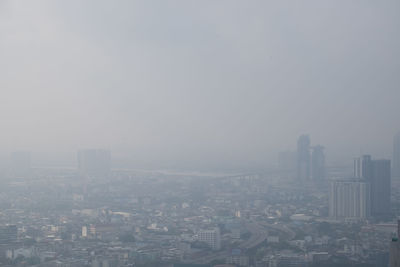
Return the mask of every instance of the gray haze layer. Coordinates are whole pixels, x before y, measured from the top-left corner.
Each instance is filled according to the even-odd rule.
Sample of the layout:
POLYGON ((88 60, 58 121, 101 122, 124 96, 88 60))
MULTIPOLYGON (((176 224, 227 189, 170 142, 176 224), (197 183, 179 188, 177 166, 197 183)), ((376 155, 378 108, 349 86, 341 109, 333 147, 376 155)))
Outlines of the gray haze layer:
POLYGON ((390 157, 392 137, 400 128, 400 28, 400 1, 110 1, 0 1, 0 114, 1 128, 0 149, 4 154, 14 150, 29 150, 51 160, 56 155, 74 160, 74 153, 78 148, 101 147, 111 149, 115 157, 128 159, 133 162, 200 167, 215 166, 260 166, 274 163, 277 151, 295 149, 297 137, 303 133, 309 133, 313 144, 325 145, 328 163, 346 162, 361 152, 373 153, 378 157, 390 157))

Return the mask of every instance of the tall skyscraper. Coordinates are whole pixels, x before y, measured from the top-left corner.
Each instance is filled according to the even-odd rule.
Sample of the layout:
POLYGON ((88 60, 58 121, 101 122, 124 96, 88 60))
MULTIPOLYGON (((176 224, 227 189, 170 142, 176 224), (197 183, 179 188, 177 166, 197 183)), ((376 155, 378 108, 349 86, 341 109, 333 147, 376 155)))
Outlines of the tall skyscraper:
POLYGON ((318 145, 313 147, 312 154, 312 166, 311 171, 312 169, 312 178, 315 180, 323 180, 325 177, 325 162, 324 147, 320 145, 318 145))
POLYGON ((352 180, 350 181, 335 181, 331 183, 330 195, 329 202, 329 213, 330 217, 337 219, 364 219, 370 217, 370 185, 368 182, 357 180, 352 180))
POLYGON ((390 214, 390 207, 391 185, 391 171, 390 160, 371 160, 371 176, 369 179, 371 186, 371 212, 373 216, 379 216, 386 215, 390 214))
POLYGON ((398 179, 400 179, 400 132, 394 136, 393 148, 393 152, 392 171, 392 177, 398 179))
POLYGON ((78 151, 78 170, 81 175, 92 176, 98 176, 105 177, 109 175, 111 168, 111 153, 109 150, 97 149, 88 149, 86 150, 82 150, 78 151))
POLYGON ((310 177, 310 163, 311 165, 310 158, 310 139, 308 135, 301 135, 298 140, 297 143, 297 176, 298 180, 308 180, 310 177))
POLYGON ((391 175, 390 160, 372 160, 371 155, 365 155, 360 158, 356 158, 354 161, 354 176, 365 181, 370 183, 371 191, 371 216, 384 216, 390 214, 390 205, 391 183, 391 175))
POLYGON ((369 180, 371 177, 371 162, 372 160, 370 155, 364 155, 361 157, 355 158, 354 161, 354 177, 362 179, 361 178, 369 180))

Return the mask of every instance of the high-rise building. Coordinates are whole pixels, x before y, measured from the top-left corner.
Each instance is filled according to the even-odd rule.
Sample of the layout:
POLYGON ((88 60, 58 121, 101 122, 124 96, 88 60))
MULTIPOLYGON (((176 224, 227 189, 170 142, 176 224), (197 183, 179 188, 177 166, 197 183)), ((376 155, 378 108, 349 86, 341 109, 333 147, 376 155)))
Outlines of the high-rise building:
POLYGON ((221 240, 219 227, 211 230, 205 230, 199 231, 198 236, 198 240, 207 244, 211 249, 216 250, 222 249, 221 248, 221 240))
POLYGON ((371 185, 371 214, 374 216, 382 216, 390 214, 391 209, 390 208, 391 182, 391 171, 390 160, 371 160, 371 177, 366 181, 369 181, 371 185))
POLYGON ((364 155, 361 157, 355 158, 354 161, 354 176, 355 178, 366 179, 370 179, 371 177, 371 160, 372 160, 370 155, 364 155))
POLYGON ((325 162, 324 147, 320 145, 318 145, 313 147, 312 154, 312 166, 311 171, 312 169, 312 178, 315 180, 323 180, 325 177, 325 162))
POLYGON ((105 177, 110 174, 111 166, 111 153, 109 150, 97 149, 89 149, 87 150, 82 150, 78 151, 78 170, 81 175, 94 176, 100 176, 105 177))
POLYGON ((354 161, 354 174, 356 178, 362 179, 370 183, 371 191, 371 216, 384 216, 390 214, 390 205, 391 183, 391 175, 390 160, 372 160, 371 155, 365 155, 360 158, 356 158, 354 161))
POLYGON ((337 219, 364 219, 370 217, 370 186, 368 182, 357 180, 350 180, 348 181, 335 181, 331 183, 330 195, 329 202, 329 213, 330 217, 337 219))
POLYGON ((400 179, 400 132, 395 135, 393 144, 393 148, 392 175, 393 178, 400 179))
POLYGON ((298 140, 297 143, 297 176, 298 180, 308 180, 310 177, 310 167, 311 163, 310 156, 310 139, 308 135, 301 135, 298 140))

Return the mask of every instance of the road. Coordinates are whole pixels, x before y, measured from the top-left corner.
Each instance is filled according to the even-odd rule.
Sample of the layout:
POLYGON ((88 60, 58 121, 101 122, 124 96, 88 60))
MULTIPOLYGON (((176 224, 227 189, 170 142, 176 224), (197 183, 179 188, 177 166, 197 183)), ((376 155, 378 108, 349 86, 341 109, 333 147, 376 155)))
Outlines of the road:
MULTIPOLYGON (((285 239, 290 240, 295 237, 295 233, 289 228, 287 226, 275 224, 270 224, 263 222, 258 222, 248 221, 246 224, 246 228, 251 234, 250 238, 240 243, 238 247, 243 250, 247 250, 253 248, 257 246, 266 240, 268 236, 268 228, 285 233, 286 236, 285 239)), ((219 252, 199 257, 195 259, 188 261, 188 263, 199 263, 206 264, 216 260, 224 260, 230 256, 230 251, 222 251, 219 252)))

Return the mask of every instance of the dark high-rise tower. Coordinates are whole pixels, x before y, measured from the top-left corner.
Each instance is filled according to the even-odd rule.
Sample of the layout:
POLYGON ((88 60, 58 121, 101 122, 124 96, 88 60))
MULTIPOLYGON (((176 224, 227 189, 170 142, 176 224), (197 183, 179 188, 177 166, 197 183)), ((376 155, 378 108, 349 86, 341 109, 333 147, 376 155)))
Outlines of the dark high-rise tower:
POLYGON ((390 206, 391 184, 391 171, 390 160, 371 160, 371 176, 368 180, 371 185, 371 212, 373 216, 382 216, 390 214, 390 206))
POLYGON ((393 145, 393 152, 392 171, 392 177, 395 178, 400 179, 400 132, 395 135, 393 145))
POLYGON ((391 183, 391 177, 390 160, 372 160, 371 155, 363 155, 363 156, 354 160, 354 176, 359 179, 361 179, 370 184, 371 198, 371 215, 376 217, 390 215, 390 205, 391 183))
POLYGON ((310 139, 308 135, 301 135, 298 140, 297 143, 297 176, 298 180, 308 180, 310 177, 310 139))
POLYGON ((320 145, 318 145, 313 147, 312 154, 312 169, 311 167, 312 173, 312 178, 316 180, 321 180, 325 178, 325 162, 324 147, 320 145))

